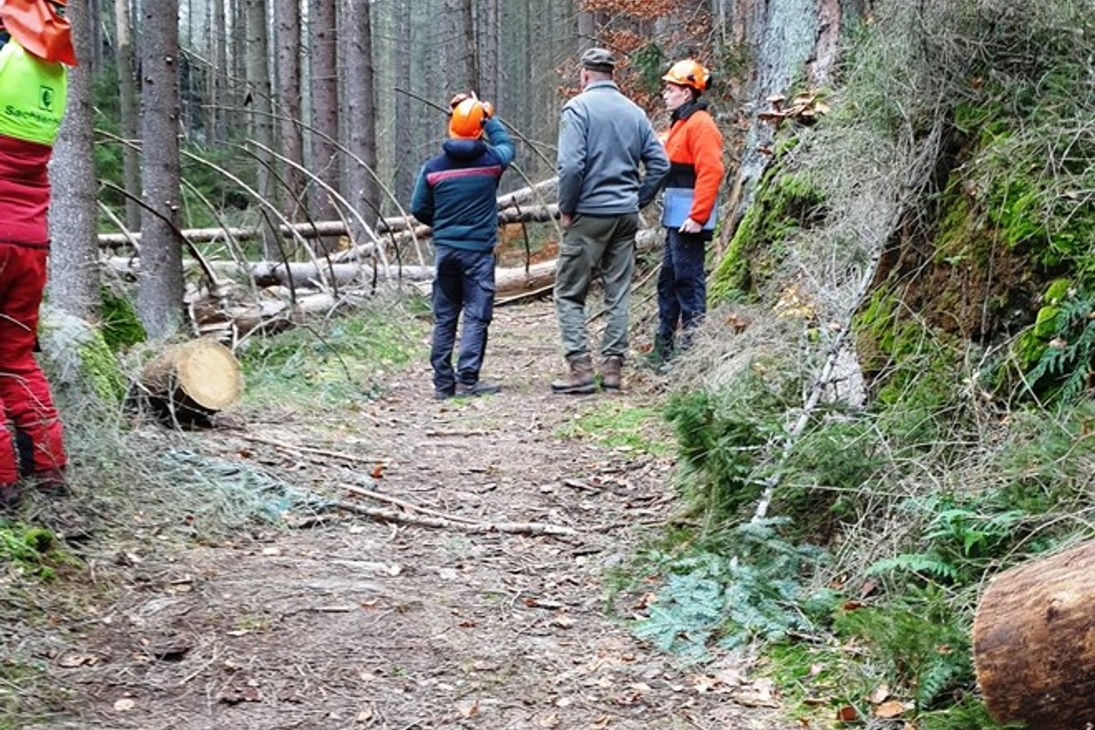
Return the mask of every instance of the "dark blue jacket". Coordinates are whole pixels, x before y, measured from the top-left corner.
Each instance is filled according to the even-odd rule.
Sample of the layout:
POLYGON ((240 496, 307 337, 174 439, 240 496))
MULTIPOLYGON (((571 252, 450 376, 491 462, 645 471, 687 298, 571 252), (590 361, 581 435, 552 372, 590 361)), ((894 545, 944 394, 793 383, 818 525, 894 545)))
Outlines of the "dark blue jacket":
POLYGON ((411 204, 413 215, 421 222, 432 226, 434 245, 477 251, 491 250, 496 243, 498 226, 497 191, 500 177, 514 158, 515 146, 502 124, 492 117, 484 127, 487 140, 450 139, 443 143, 443 153, 430 159, 423 165, 416 182, 411 204))

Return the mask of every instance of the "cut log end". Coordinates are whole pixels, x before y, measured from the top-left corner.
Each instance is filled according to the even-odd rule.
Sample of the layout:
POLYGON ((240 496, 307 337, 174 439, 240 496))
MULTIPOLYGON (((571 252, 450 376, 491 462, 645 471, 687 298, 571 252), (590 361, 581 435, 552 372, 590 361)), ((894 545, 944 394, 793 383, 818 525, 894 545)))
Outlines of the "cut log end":
POLYGON ((212 339, 195 340, 195 346, 186 349, 180 356, 176 365, 176 376, 179 386, 198 406, 214 412, 227 408, 238 402, 242 388, 242 380, 237 361, 228 348, 212 339))
POLYGON ((169 416, 174 420, 201 421, 235 404, 239 400, 242 390, 242 378, 239 365, 231 351, 213 338, 201 338, 169 347, 142 370, 140 383, 147 399, 162 415, 169 416))

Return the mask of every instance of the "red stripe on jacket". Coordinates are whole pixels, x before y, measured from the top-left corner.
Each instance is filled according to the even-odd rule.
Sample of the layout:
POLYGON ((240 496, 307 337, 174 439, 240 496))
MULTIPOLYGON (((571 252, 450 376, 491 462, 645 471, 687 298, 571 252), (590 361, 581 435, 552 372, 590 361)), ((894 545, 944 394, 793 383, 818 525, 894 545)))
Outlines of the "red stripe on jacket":
POLYGON ((503 172, 503 167, 496 165, 494 166, 452 169, 427 173, 427 181, 429 185, 434 186, 445 180, 468 177, 487 176, 495 178, 500 178, 503 172))

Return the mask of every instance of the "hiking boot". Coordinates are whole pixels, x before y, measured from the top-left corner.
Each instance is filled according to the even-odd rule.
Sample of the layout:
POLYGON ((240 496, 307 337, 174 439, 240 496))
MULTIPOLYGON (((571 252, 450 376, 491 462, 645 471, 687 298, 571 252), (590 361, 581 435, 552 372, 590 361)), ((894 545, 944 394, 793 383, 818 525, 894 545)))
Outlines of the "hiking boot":
POLYGON ((13 515, 19 506, 21 501, 21 496, 16 484, 0 484, 0 515, 13 515))
POLYGON ((651 350, 644 360, 645 365, 657 373, 664 374, 668 371, 670 363, 674 355, 674 344, 672 338, 667 338, 656 334, 651 350))
POLYGON ((455 397, 476 397, 500 393, 502 389, 500 385, 494 383, 482 382, 477 382, 473 384, 456 383, 455 392, 455 397))
POLYGON ((442 401, 450 399, 455 396, 455 388, 449 388, 447 389, 436 389, 434 396, 436 401, 442 401))
POLYGON ((601 370, 602 382, 602 387, 607 390, 619 390, 621 386, 623 358, 621 355, 609 355, 604 359, 601 370))
POLYGON ((553 392, 561 394, 586 394, 593 393, 595 389, 593 366, 591 356, 587 353, 568 357, 568 362, 570 370, 569 376, 552 382, 551 387, 553 392))
POLYGON ((67 497, 71 495, 71 491, 61 469, 50 469, 50 470, 40 471, 34 473, 31 478, 37 491, 49 499, 59 499, 67 497))

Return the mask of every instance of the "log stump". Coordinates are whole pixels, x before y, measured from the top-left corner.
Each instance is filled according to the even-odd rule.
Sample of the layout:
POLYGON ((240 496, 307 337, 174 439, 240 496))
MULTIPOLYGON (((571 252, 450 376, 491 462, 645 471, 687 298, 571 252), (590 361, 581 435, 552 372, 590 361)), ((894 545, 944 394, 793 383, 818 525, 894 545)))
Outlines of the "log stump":
POLYGON ((200 338, 169 347, 142 369, 139 382, 144 399, 158 415, 177 425, 208 425, 212 416, 238 402, 242 389, 242 377, 237 360, 229 349, 213 338, 200 338))
POLYGON ((996 577, 982 596, 973 625, 973 654, 977 678, 989 713, 1000 723, 1023 722, 1031 730, 1078 730, 1095 727, 1095 540, 1058 554, 1013 568, 996 577))

